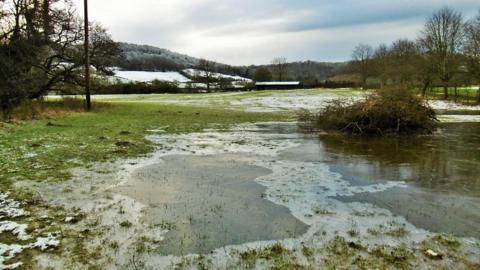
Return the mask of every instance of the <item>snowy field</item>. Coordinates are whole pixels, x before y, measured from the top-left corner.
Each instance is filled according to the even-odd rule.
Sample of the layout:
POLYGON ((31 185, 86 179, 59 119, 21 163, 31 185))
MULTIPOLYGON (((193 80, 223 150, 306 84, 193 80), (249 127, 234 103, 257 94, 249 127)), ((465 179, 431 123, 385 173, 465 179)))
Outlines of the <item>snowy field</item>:
MULTIPOLYGON (((240 92, 219 93, 205 94, 189 94, 129 95, 114 95, 94 96, 94 99, 101 101, 153 103, 176 104, 203 106, 213 106, 251 112, 293 112, 302 110, 317 111, 322 109, 332 101, 338 99, 354 102, 360 100, 367 94, 363 91, 348 89, 331 90, 327 89, 303 89, 301 90, 276 91, 240 92)), ((480 122, 480 106, 474 106, 464 105, 449 101, 435 100, 429 100, 428 103, 432 108, 441 112, 439 119, 443 122, 461 122, 462 118, 466 122, 480 122), (458 113, 464 111, 466 115, 445 116, 449 111, 458 113)))
MULTIPOLYGON (((235 76, 218 73, 212 73, 211 76, 218 79, 222 78, 225 79, 229 79, 233 81, 238 81, 251 82, 252 80, 250 79, 238 76, 235 76)), ((192 77, 197 76, 206 76, 206 72, 204 71, 199 70, 195 69, 186 69, 182 71, 185 72, 187 74, 192 77)))
POLYGON ((135 71, 115 71, 115 76, 119 78, 124 79, 131 81, 144 82, 149 82, 155 80, 173 82, 185 83, 191 80, 177 72, 157 72, 135 71))
MULTIPOLYGON (((115 77, 113 77, 113 80, 117 79, 123 81, 150 82, 154 80, 164 81, 169 82, 176 82, 181 84, 181 86, 185 87, 187 82, 188 83, 192 81, 185 76, 178 72, 159 72, 137 71, 125 71, 115 70, 115 77)), ((243 77, 227 75, 219 73, 214 73, 211 75, 215 78, 220 79, 220 78, 232 80, 234 82, 234 86, 244 86, 241 83, 251 82, 252 80, 243 77)), ((204 72, 199 70, 191 69, 187 69, 183 71, 191 77, 199 75, 201 76, 205 76, 204 72)), ((199 83, 197 86, 201 86, 199 83)))

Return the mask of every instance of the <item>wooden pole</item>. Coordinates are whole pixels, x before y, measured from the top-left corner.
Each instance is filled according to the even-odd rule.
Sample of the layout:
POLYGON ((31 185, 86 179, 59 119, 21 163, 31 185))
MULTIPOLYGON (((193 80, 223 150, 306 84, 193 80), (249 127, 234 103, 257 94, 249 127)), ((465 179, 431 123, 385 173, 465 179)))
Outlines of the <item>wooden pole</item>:
POLYGON ((91 107, 90 85, 91 85, 90 80, 90 66, 89 45, 89 28, 88 7, 88 0, 84 0, 84 7, 85 37, 84 47, 85 53, 85 87, 86 103, 86 107, 87 111, 90 111, 92 106, 91 107))

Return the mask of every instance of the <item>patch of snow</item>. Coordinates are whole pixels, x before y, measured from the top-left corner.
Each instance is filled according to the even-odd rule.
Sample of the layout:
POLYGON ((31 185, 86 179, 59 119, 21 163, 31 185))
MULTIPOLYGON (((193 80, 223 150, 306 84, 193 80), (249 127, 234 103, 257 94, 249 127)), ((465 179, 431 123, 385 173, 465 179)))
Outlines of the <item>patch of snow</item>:
MULTIPOLYGON (((227 74, 217 73, 212 73, 212 77, 217 78, 229 79, 233 81, 238 81, 249 82, 253 81, 251 79, 239 76, 225 75, 227 74)), ((182 71, 184 72, 190 76, 206 76, 206 72, 201 70, 193 69, 186 69, 182 71)))
POLYGON ((5 264, 6 261, 13 259, 16 255, 21 253, 24 249, 24 246, 20 245, 12 244, 13 245, 8 245, 0 243, 0 270, 7 269, 15 269, 21 266, 22 264, 23 263, 19 262, 11 264, 5 264))
POLYGON ((20 203, 14 200, 10 199, 8 193, 1 193, 0 191, 0 220, 6 218, 15 218, 25 216, 27 216, 29 213, 21 208, 20 207, 20 203))
POLYGON ((30 248, 38 248, 43 251, 49 248, 59 246, 60 242, 53 234, 49 233, 46 237, 40 237, 36 239, 36 242, 29 245, 27 246, 30 248))
POLYGON ((74 221, 75 218, 73 217, 66 217, 64 221, 66 223, 70 223, 70 222, 74 221))
POLYGON ((469 123, 476 122, 480 122, 480 115, 438 115, 437 117, 440 122, 449 123, 466 123, 471 122, 469 123))
MULTIPOLYGON (((13 199, 10 199, 8 193, 0 193, 0 221, 0 234, 6 232, 12 233, 14 235, 21 241, 26 241, 32 239, 32 236, 27 233, 28 224, 22 224, 9 220, 4 220, 21 217, 30 215, 29 213, 21 208, 20 209, 21 204, 13 199)), ((6 262, 14 258, 18 254, 22 253, 26 249, 40 248, 40 250, 44 250, 50 247, 57 247, 60 243, 53 234, 48 234, 47 237, 39 237, 35 239, 33 243, 23 245, 15 244, 8 245, 0 242, 0 270, 5 269, 15 269, 22 266, 21 262, 6 264, 6 262)))
POLYGON ((480 111, 480 106, 473 106, 465 105, 457 103, 451 101, 437 100, 430 100, 428 102, 431 107, 436 110, 457 110, 476 111, 480 111))
POLYGON ((37 154, 35 153, 29 152, 25 154, 24 157, 27 158, 32 158, 37 156, 37 154))
MULTIPOLYGON (((335 95, 307 96, 281 95, 276 96, 262 97, 252 98, 248 98, 241 100, 233 101, 229 102, 234 106, 244 107, 246 111, 257 112, 274 112, 288 110, 303 110, 318 111, 325 107, 328 103, 341 98, 335 95)), ((357 97, 355 98, 344 98, 346 101, 349 100, 355 101, 361 99, 357 97)))
POLYGON ((26 232, 26 229, 29 227, 25 224, 19 224, 15 222, 11 221, 1 221, 0 224, 0 233, 6 232, 10 232, 18 237, 18 239, 23 240, 27 240, 31 238, 26 232))
POLYGON ((136 71, 115 71, 115 76, 117 77, 126 79, 131 81, 144 82, 150 82, 154 80, 173 82, 185 83, 190 81, 189 79, 178 72, 158 72, 136 71))

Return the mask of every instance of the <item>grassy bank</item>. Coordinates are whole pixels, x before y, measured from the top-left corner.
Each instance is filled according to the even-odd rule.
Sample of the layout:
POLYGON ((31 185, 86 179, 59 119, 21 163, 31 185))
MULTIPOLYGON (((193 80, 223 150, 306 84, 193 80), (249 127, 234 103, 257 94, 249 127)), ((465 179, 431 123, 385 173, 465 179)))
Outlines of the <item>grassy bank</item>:
POLYGON ((247 122, 270 121, 276 121, 288 119, 285 114, 260 113, 251 113, 203 107, 152 104, 124 103, 116 103, 88 113, 78 113, 48 120, 41 120, 26 122, 21 124, 7 125, 0 129, 0 176, 2 188, 8 188, 14 180, 59 181, 66 179, 70 176, 69 169, 80 166, 86 166, 93 162, 101 162, 124 158, 140 156, 151 152, 155 146, 145 138, 150 129, 162 129, 167 132, 178 133, 197 131, 213 126, 228 127, 229 125, 247 122))

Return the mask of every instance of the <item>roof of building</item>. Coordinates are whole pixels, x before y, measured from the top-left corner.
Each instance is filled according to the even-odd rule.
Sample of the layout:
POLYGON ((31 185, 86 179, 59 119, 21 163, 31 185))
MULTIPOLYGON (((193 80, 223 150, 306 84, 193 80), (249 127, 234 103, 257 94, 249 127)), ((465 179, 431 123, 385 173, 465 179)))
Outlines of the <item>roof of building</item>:
POLYGON ((293 86, 300 85, 300 82, 298 81, 279 81, 277 82, 256 82, 256 86, 293 86))

